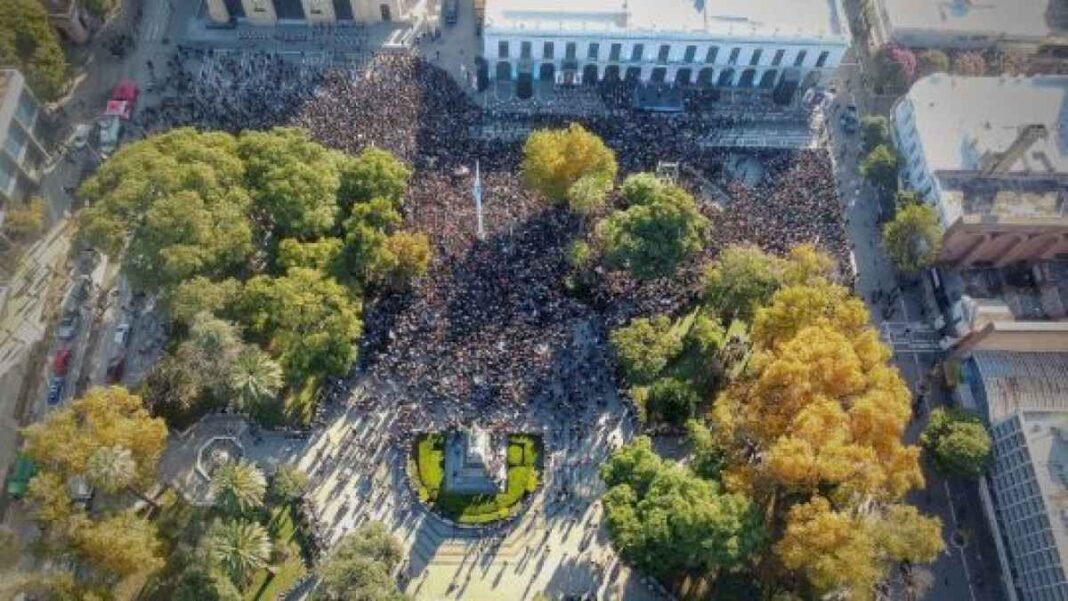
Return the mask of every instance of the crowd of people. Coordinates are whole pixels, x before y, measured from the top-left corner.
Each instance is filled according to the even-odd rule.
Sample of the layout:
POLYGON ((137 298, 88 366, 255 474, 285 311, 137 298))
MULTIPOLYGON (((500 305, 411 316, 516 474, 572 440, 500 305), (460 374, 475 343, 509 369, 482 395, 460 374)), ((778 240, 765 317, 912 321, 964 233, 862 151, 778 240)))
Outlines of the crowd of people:
MULTIPOLYGON (((495 140, 472 132, 491 130, 494 125, 539 127, 566 124, 559 116, 483 112, 444 71, 408 53, 381 53, 357 70, 339 71, 299 69, 269 54, 236 63, 226 57, 214 57, 195 79, 176 83, 195 92, 179 112, 168 114, 169 120, 232 130, 286 124, 303 126, 323 144, 353 153, 372 145, 393 152, 415 169, 404 204, 408 228, 428 233, 436 255, 429 272, 408 295, 382 298, 366 307, 362 362, 378 376, 399 381, 417 395, 443 400, 453 415, 511 415, 532 398, 565 407, 580 407, 592 387, 609 394, 613 387, 603 353, 586 354, 575 328, 593 323, 605 331, 639 314, 676 311, 695 298, 699 285, 700 260, 685 264, 674 279, 641 284, 619 274, 607 274, 592 303, 574 298, 565 288, 567 246, 591 225, 562 208, 550 206, 520 184, 521 140, 495 140), (478 240, 472 192, 476 160, 480 170, 487 238, 478 240)), ((623 87, 605 85, 600 90, 610 111, 581 120, 616 151, 621 174, 653 170, 660 161, 679 162, 726 192, 727 201, 708 202, 698 194, 699 205, 712 222, 712 241, 701 260, 708 260, 727 244, 751 242, 781 254, 800 242, 816 241, 847 266, 848 248, 829 158, 823 150, 755 151, 766 177, 754 187, 734 180, 724 167, 730 153, 702 147, 698 142, 711 128, 731 126, 698 111, 658 116, 622 108, 623 87)), ((697 192, 702 183, 682 173, 680 184, 697 192)), ((607 333, 593 334, 601 351, 607 347, 607 333)))

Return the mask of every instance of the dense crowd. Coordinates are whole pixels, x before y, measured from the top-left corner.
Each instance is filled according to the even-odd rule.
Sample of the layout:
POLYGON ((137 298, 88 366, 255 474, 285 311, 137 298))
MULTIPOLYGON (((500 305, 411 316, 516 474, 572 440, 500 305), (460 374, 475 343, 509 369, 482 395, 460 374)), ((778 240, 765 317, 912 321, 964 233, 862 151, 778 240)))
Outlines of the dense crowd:
MULTIPOLYGON (((557 115, 515 115, 481 111, 444 71, 406 53, 377 54, 363 69, 315 74, 288 71, 292 67, 267 55, 237 64, 218 59, 193 82, 178 82, 198 90, 176 119, 229 129, 287 123, 306 127, 323 144, 353 153, 372 145, 394 152, 416 169, 404 204, 408 227, 430 235, 436 256, 429 272, 409 294, 384 298, 366 308, 363 360, 372 373, 407 386, 413 395, 442 399, 454 415, 515 415, 529 399, 576 410, 598 390, 608 394, 612 388, 604 355, 608 329, 635 315, 678 310, 698 293, 700 260, 684 265, 676 278, 642 284, 619 274, 608 274, 589 302, 576 299, 563 286, 568 243, 591 226, 561 208, 549 207, 522 187, 519 179, 520 141, 491 140, 471 134, 499 124, 534 127, 563 124, 557 115), (487 240, 477 240, 472 190, 476 160, 481 171, 487 240), (298 105, 299 112, 288 114, 281 109, 298 105)), ((727 243, 750 242, 780 253, 801 242, 816 241, 847 266, 848 250, 829 159, 824 151, 756 151, 767 175, 756 187, 738 183, 724 168, 730 153, 703 148, 698 142, 710 129, 732 125, 694 110, 668 116, 639 113, 624 108, 625 89, 619 85, 599 89, 609 111, 582 120, 617 152, 621 173, 655 169, 660 160, 687 165, 679 183, 696 193, 701 208, 712 221, 712 242, 701 261, 712 257, 727 243), (699 191, 709 181, 727 196, 712 202, 699 191)))

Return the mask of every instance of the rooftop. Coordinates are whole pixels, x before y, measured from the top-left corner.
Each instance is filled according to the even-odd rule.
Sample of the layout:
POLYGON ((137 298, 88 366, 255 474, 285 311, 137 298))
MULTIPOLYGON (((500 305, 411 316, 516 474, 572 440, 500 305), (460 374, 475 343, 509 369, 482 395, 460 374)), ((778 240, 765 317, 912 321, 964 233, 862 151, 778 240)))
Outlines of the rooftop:
POLYGON ((1039 124, 1045 126, 1048 134, 1027 148, 1017 160, 1007 167, 1006 173, 1017 174, 1068 173, 1068 133, 1065 116, 1068 109, 1068 77, 1056 76, 1025 78, 1001 77, 958 77, 938 73, 915 82, 906 98, 913 108, 915 124, 929 170, 933 173, 941 171, 975 171, 980 169, 984 154, 1005 152, 1016 141, 1024 127, 1039 124))
POLYGON ((790 0, 787 11, 783 0, 486 0, 486 31, 511 31, 550 32, 568 34, 597 33, 602 34, 675 35, 701 37, 748 37, 795 38, 848 41, 849 34, 840 0, 790 0))
POLYGON ((985 394, 988 418, 991 423, 995 424, 1019 412, 1027 414, 1057 414, 1062 421, 1068 422, 1068 353, 1055 352, 1039 353, 996 351, 978 351, 972 354, 982 380, 981 385, 985 394))
POLYGON ((1058 181, 1054 179, 1024 179, 965 177, 942 177, 942 209, 949 224, 955 223, 959 217, 969 217, 987 222, 994 220, 1001 222, 1022 222, 1033 220, 1049 223, 1053 220, 1068 218, 1068 207, 1065 202, 1068 197, 1068 182, 1058 181))
POLYGON ((885 12, 894 28, 995 35, 1021 39, 1032 39, 1044 37, 1052 33, 1046 15, 1050 0, 882 0, 885 12))

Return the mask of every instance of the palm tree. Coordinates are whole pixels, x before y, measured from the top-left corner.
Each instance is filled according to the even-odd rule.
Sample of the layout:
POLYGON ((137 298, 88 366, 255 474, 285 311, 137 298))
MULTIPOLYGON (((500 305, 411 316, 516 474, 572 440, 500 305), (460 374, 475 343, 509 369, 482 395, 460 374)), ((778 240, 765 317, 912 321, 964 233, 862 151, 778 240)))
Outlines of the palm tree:
POLYGON ((267 565, 271 550, 271 543, 268 533, 264 527, 258 523, 241 520, 232 520, 224 522, 215 522, 206 534, 204 543, 208 556, 217 568, 229 576, 234 583, 243 584, 253 572, 267 565))
POLYGON ((156 506, 155 501, 149 498, 134 486, 138 475, 136 461, 133 457, 131 450, 120 445, 97 448, 90 456, 87 463, 85 476, 89 483, 95 488, 109 494, 115 494, 121 491, 130 492, 154 507, 156 506))
POLYGON ((238 463, 228 463, 217 468, 212 476, 211 491, 216 505, 231 515, 241 514, 258 507, 262 506, 266 489, 266 480, 263 474, 257 467, 250 463, 242 461, 238 463))
POLYGON ((282 387, 283 381, 283 373, 281 367, 264 352, 255 346, 248 346, 238 355, 231 365, 229 376, 229 383, 235 397, 234 402, 237 409, 245 410, 259 403, 272 399, 282 387))

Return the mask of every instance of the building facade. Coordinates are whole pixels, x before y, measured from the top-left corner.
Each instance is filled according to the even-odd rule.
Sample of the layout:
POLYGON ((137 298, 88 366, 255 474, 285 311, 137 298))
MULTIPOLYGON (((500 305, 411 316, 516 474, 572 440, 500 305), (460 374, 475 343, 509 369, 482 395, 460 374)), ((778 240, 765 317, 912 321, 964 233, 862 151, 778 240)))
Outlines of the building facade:
POLYGON ((1064 568, 1068 559, 1068 352, 1023 352, 991 350, 974 352, 961 366, 967 382, 965 403, 978 411, 987 422, 993 442, 994 463, 982 483, 981 497, 995 537, 995 550, 1003 568, 1008 599, 1024 601, 1068 601, 1068 582, 1064 568))
POLYGON ((232 19, 255 25, 271 25, 281 22, 303 22, 309 24, 329 24, 350 22, 369 23, 409 20, 418 0, 207 0, 208 15, 211 21, 224 24, 232 19))
POLYGON ((1050 22, 1050 0, 958 0, 954 2, 932 2, 928 0, 873 0, 872 20, 877 39, 913 48, 937 48, 947 50, 968 50, 1004 46, 1036 48, 1054 35, 1050 22))
POLYGON ((894 137, 904 163, 902 172, 905 185, 937 208, 944 230, 942 261, 960 266, 985 265, 999 267, 1015 263, 1048 260, 1068 253, 1068 214, 1061 208, 1068 191, 1068 147, 1062 113, 1068 101, 1068 78, 1059 76, 1027 78, 980 77, 972 78, 937 74, 918 80, 892 111, 894 137))
POLYGON ((687 85, 773 88, 786 77, 802 85, 813 85, 837 67, 851 42, 845 16, 838 1, 794 0, 786 11, 781 0, 710 0, 696 3, 683 0, 634 0, 614 2, 603 0, 486 0, 482 54, 489 79, 504 80, 525 77, 565 84, 627 79, 645 82, 687 85))
POLYGON ((0 201, 9 202, 22 200, 38 185, 42 169, 49 156, 38 140, 37 129, 40 116, 40 105, 27 86, 21 73, 12 69, 1 69, 0 74, 0 201))

